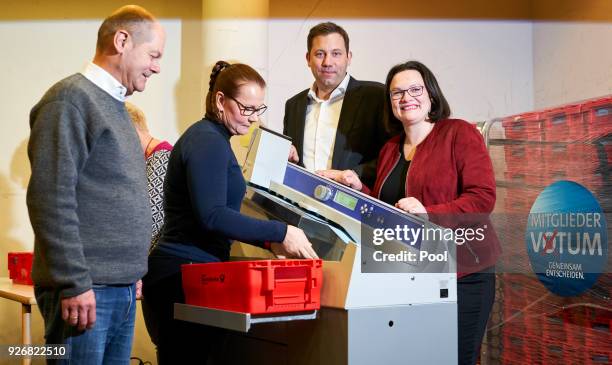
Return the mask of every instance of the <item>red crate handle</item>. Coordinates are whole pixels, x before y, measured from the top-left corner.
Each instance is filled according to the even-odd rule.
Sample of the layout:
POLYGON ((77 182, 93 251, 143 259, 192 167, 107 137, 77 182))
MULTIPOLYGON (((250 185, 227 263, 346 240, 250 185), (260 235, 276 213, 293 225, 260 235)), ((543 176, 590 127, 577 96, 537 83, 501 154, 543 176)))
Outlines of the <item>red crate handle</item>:
POLYGON ((262 286, 264 291, 273 291, 275 288, 275 275, 274 266, 270 265, 265 268, 265 269, 263 273, 264 274, 262 286))

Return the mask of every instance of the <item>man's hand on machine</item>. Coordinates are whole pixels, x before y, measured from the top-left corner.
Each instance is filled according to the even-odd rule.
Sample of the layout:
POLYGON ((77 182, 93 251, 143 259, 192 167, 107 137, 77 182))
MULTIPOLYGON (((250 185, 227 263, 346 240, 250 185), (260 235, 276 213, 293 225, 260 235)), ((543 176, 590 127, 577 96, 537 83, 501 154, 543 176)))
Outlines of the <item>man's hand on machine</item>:
POLYGON ((299 155, 295 146, 293 145, 291 145, 289 154, 288 159, 289 162, 298 163, 299 161, 299 155))
POLYGON ((316 174, 333 180, 339 183, 360 191, 362 189, 363 185, 358 176, 356 172, 352 170, 317 170, 316 174))
POLYGON ((294 226, 288 225, 287 228, 287 232, 284 241, 281 243, 272 243, 270 247, 271 251, 279 258, 296 258, 317 259, 318 257, 315 251, 313 250, 312 245, 307 238, 302 230, 294 226))

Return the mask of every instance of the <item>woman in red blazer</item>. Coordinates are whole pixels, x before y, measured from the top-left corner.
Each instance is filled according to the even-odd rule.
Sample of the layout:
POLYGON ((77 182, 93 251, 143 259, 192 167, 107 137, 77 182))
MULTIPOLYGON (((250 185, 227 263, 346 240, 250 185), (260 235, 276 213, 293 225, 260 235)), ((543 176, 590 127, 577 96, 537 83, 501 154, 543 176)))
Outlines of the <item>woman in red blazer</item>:
POLYGON ((500 244, 487 217, 495 205, 495 180, 492 165, 482 136, 474 126, 464 120, 450 119, 450 108, 432 72, 424 65, 415 60, 394 66, 389 72, 386 81, 385 121, 389 132, 400 132, 385 144, 379 155, 376 181, 372 190, 364 186, 353 171, 321 171, 320 174, 367 193, 412 214, 427 214, 431 220, 449 222, 456 227, 480 225, 486 227, 483 241, 473 240, 457 247, 458 280, 457 284, 459 335, 459 364, 476 364, 482 339, 495 296, 495 263, 501 252, 500 244))

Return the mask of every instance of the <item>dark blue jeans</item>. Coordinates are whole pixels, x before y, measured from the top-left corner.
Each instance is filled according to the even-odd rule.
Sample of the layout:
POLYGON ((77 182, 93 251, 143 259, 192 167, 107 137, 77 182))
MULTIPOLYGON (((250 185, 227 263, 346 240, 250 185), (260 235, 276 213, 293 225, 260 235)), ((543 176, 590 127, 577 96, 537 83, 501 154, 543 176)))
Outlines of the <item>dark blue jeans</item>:
POLYGON ((96 302, 96 323, 91 330, 80 331, 62 320, 60 298, 58 290, 35 288, 37 302, 45 323, 45 339, 47 344, 68 344, 70 351, 70 359, 48 360, 48 364, 96 364, 129 364, 133 338, 136 307, 135 287, 133 284, 125 286, 94 285, 93 289, 95 294, 96 302))

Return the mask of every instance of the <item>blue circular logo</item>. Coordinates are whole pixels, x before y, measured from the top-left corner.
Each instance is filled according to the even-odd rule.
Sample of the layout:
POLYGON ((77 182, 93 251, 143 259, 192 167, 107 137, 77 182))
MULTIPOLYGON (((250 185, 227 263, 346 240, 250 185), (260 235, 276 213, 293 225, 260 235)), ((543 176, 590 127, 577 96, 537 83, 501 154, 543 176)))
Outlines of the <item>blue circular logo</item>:
POLYGON ((543 190, 533 204, 528 219, 525 239, 531 265, 538 278, 549 291, 560 296, 576 296, 591 288, 604 270, 608 258, 607 233, 605 216, 595 197, 582 185, 569 181, 557 181, 543 190))

